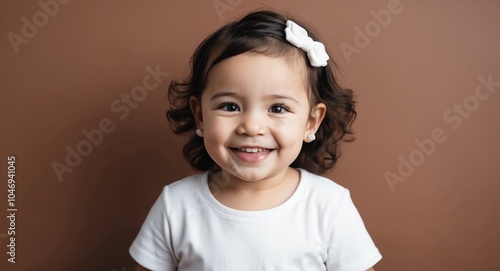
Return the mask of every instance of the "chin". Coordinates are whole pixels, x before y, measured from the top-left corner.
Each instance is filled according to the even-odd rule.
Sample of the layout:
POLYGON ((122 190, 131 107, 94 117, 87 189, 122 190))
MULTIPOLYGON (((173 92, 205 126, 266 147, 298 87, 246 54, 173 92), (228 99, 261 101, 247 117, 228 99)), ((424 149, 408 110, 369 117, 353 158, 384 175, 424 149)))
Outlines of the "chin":
POLYGON ((266 178, 267 176, 260 174, 234 174, 233 176, 243 181, 250 182, 257 182, 262 180, 266 178))
POLYGON ((270 178, 274 176, 278 175, 278 173, 273 171, 274 172, 266 172, 260 168, 254 168, 250 169, 244 169, 238 172, 229 172, 231 175, 243 181, 252 182, 256 182, 270 178))

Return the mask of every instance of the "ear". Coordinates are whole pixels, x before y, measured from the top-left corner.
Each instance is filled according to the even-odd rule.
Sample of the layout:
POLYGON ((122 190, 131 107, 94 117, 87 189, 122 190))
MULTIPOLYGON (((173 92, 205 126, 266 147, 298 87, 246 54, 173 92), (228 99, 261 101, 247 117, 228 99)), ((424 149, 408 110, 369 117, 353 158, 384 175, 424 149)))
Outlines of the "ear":
POLYGON ((306 139, 307 135, 311 134, 315 134, 319 128, 320 125, 325 116, 326 112, 326 105, 323 103, 317 103, 311 110, 307 124, 304 136, 304 142, 306 139))
POLYGON ((196 125, 198 128, 203 130, 203 120, 201 106, 201 101, 197 100, 199 99, 194 96, 191 96, 190 99, 190 108, 192 112, 196 122, 196 125))

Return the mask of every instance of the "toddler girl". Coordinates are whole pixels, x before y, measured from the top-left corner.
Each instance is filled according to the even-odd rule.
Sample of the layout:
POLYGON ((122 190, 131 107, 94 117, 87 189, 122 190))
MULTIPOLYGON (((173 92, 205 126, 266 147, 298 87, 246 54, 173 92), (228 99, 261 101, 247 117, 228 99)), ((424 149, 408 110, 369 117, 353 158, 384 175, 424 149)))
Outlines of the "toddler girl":
POLYGON ((346 188, 318 175, 333 167, 338 158, 340 141, 352 134, 351 125, 356 115, 351 91, 338 86, 331 69, 332 63, 322 43, 293 21, 271 11, 258 11, 247 15, 241 20, 227 24, 203 41, 196 50, 191 60, 191 74, 184 82, 171 82, 169 92, 170 108, 167 115, 175 134, 189 134, 190 139, 183 149, 184 155, 194 169, 205 172, 167 185, 152 208, 130 250, 131 255, 139 264, 136 270, 212 270, 216 271, 299 270, 368 270, 382 258, 368 234, 346 188))

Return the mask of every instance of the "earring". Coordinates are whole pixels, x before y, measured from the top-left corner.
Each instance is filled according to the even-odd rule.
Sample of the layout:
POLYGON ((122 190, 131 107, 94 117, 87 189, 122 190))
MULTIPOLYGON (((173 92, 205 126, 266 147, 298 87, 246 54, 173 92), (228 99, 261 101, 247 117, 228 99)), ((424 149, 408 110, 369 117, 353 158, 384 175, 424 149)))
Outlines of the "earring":
POLYGON ((199 137, 203 137, 203 131, 200 129, 196 129, 195 133, 196 131, 196 133, 199 137))
POLYGON ((307 142, 311 142, 315 140, 316 138, 315 134, 308 134, 306 138, 307 140, 307 142))

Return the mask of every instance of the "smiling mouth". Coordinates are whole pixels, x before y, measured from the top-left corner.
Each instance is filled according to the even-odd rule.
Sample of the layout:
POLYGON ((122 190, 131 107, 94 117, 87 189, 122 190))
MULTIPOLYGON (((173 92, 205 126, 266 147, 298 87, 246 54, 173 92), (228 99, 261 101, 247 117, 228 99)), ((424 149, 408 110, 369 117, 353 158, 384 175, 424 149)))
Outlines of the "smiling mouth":
POLYGON ((250 153, 262 152, 263 151, 268 149, 260 148, 237 148, 238 152, 239 151, 250 153))
POLYGON ((240 159, 241 160, 247 162, 257 162, 262 160, 269 156, 269 155, 273 150, 274 149, 270 149, 255 147, 243 147, 239 148, 230 148, 234 155, 240 159))

